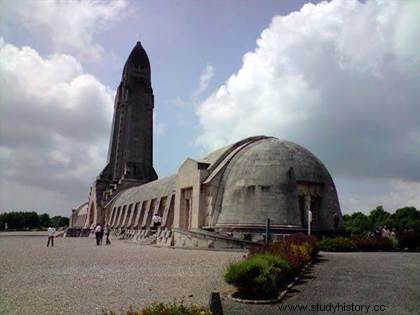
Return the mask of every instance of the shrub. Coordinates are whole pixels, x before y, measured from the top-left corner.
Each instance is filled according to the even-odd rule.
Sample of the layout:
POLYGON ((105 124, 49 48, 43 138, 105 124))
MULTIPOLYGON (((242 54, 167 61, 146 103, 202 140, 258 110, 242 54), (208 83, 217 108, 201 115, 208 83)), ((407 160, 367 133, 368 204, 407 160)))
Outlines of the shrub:
MULTIPOLYGON (((178 303, 172 302, 174 303, 161 303, 157 302, 152 304, 152 305, 141 310, 133 310, 130 306, 130 308, 126 313, 126 315, 212 315, 211 311, 203 307, 195 305, 184 305, 183 302, 178 303)), ((109 315, 114 315, 117 313, 111 312, 107 312, 103 311, 102 314, 109 315)))
POLYGON ((239 296, 245 298, 259 299, 262 298, 272 298, 278 294, 278 289, 286 277, 291 268, 288 262, 277 256, 266 254, 258 254, 241 261, 230 264, 224 277, 226 282, 233 285, 237 288, 239 296))
POLYGON ((403 232, 402 232, 398 235, 399 243, 401 249, 405 249, 406 248, 410 250, 420 250, 420 232, 412 231, 405 231, 403 232))
POLYGON ((356 246, 358 250, 363 251, 391 251, 395 249, 393 245, 393 243, 391 239, 386 237, 353 237, 352 240, 353 242, 356 246))
POLYGON ((310 247, 309 243, 304 243, 299 245, 297 244, 291 243, 291 249, 292 253, 298 257, 301 263, 301 265, 309 263, 311 260, 311 245, 310 247))
POLYGON ((317 254, 319 250, 319 245, 317 240, 312 236, 302 233, 295 233, 297 234, 292 234, 286 237, 286 241, 287 241, 294 244, 301 245, 302 245, 306 243, 309 245, 310 253, 310 257, 315 257, 317 254))
POLYGON ((346 252, 357 251, 357 247, 356 246, 351 239, 342 237, 336 237, 338 238, 330 239, 326 239, 320 242, 320 249, 325 251, 338 252, 346 252))
POLYGON ((318 254, 319 248, 318 243, 315 238, 302 233, 297 233, 291 235, 280 241, 266 245, 250 248, 249 257, 259 254, 269 254, 277 256, 289 262, 289 263, 292 268, 290 275, 293 275, 299 272, 302 267, 318 254))
POLYGON ((389 238, 391 242, 394 249, 396 249, 400 248, 399 243, 399 241, 396 236, 390 236, 389 238))

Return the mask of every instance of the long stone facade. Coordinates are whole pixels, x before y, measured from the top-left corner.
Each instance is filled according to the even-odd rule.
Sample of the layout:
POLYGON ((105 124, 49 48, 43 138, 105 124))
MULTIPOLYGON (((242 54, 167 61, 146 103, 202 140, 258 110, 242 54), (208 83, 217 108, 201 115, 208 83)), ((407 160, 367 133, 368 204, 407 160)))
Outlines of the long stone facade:
MULTIPOLYGON (((121 93, 126 93, 119 89, 116 99, 113 127, 107 166, 92 185, 87 206, 72 210, 72 229, 85 229, 97 224, 107 224, 121 237, 141 242, 165 246, 219 248, 241 248, 264 240, 267 219, 270 219, 270 230, 274 238, 300 231, 306 231, 308 226, 307 213, 311 209, 313 219, 310 227, 314 233, 323 233, 333 230, 343 222, 336 190, 332 178, 323 164, 309 151, 294 143, 265 136, 258 136, 247 138, 213 152, 201 159, 186 159, 174 175, 157 180, 152 164, 150 119, 131 119, 129 114, 122 121, 119 117, 121 93), (152 216, 157 213, 162 219, 162 225, 156 230, 152 229, 152 216), (147 139, 140 143, 132 139, 147 139), (125 143, 121 148, 118 142, 125 143), (117 128, 116 121, 121 121, 117 128)), ((147 73, 147 85, 130 83, 129 93, 140 95, 135 89, 141 89, 149 97, 126 99, 124 105, 128 114, 140 106, 142 115, 152 115, 150 73, 147 73)), ((145 52, 139 43, 133 49, 141 52, 133 54, 146 65, 142 69, 151 69, 145 52)), ((122 86, 127 77, 127 69, 132 63, 132 52, 124 69, 122 86)), ((141 68, 137 62, 136 69, 141 68)))

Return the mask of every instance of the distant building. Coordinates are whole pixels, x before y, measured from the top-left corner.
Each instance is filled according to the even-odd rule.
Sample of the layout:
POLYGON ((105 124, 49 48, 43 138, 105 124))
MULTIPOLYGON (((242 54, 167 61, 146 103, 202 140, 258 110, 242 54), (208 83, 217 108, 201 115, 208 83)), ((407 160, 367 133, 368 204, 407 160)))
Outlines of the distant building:
POLYGON ((177 174, 157 180, 157 175, 153 167, 152 147, 154 98, 151 83, 151 73, 149 59, 139 41, 132 51, 124 67, 122 79, 117 91, 107 165, 92 185, 88 202, 72 210, 71 227, 74 231, 86 229, 98 223, 109 224, 114 231, 125 231, 125 238, 166 246, 193 247, 244 247, 251 241, 262 241, 265 234, 266 219, 270 219, 272 233, 276 236, 307 230, 307 213, 310 208, 313 217, 311 228, 314 233, 323 233, 334 229, 334 218, 342 218, 336 190, 332 178, 323 164, 309 151, 294 143, 264 136, 250 137, 215 151, 198 160, 188 158, 180 167, 177 174), (152 217, 156 212, 162 217, 162 223, 157 232, 152 230, 152 217))

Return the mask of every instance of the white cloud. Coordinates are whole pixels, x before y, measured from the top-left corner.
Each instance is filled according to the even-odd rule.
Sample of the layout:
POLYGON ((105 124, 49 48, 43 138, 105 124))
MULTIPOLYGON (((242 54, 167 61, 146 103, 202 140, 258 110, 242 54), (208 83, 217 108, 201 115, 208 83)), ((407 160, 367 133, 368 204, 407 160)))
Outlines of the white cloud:
MULTIPOLYGON (((84 72, 79 62, 70 55, 51 55, 45 58, 39 55, 37 51, 29 47, 20 48, 6 43, 0 37, 0 101, 1 105, 0 144, 0 183, 2 191, 11 184, 34 195, 36 191, 48 190, 64 193, 76 203, 80 202, 81 196, 85 195, 89 184, 104 165, 113 108, 113 92, 91 75, 84 72), (27 189, 34 189, 30 193, 27 189)), ((6 205, 11 204, 10 200, 17 197, 11 194, 1 199, 0 209, 6 205)), ((61 213, 66 213, 64 208, 61 213)))
POLYGON ((247 136, 259 134, 268 134, 292 140, 307 146, 340 173, 353 176, 384 176, 420 180, 420 171, 417 166, 420 158, 420 117, 418 103, 420 96, 420 53, 418 49, 420 22, 411 12, 410 2, 376 1, 361 2, 348 0, 336 0, 315 5, 307 4, 300 11, 284 16, 274 17, 270 27, 264 30, 257 42, 257 49, 244 55, 242 67, 200 105, 197 112, 203 130, 196 143, 211 149, 247 136))
POLYGON ((197 104, 202 99, 203 95, 204 92, 208 89, 210 82, 214 75, 214 69, 212 65, 208 64, 207 64, 205 68, 200 75, 199 80, 199 85, 192 93, 189 99, 189 101, 186 101, 178 97, 174 100, 172 100, 172 103, 179 107, 185 107, 189 104, 197 104))
POLYGON ((94 41, 93 37, 95 33, 107 28, 114 22, 118 20, 122 20, 127 11, 127 3, 125 0, 105 1, 93 1, 89 0, 73 1, 34 1, 24 0, 8 6, 16 20, 19 21, 19 26, 23 27, 33 35, 41 39, 53 47, 54 51, 70 53, 84 59, 99 60, 104 52, 104 48, 94 41))
POLYGON ((420 2, 410 1, 375 1, 336 0, 317 4, 306 4, 301 10, 288 15, 274 17, 270 26, 262 32, 254 51, 244 55, 242 67, 198 106, 197 114, 200 120, 201 132, 196 143, 207 149, 212 149, 251 135, 265 134, 291 140, 306 146, 324 161, 335 177, 358 178, 398 179, 404 181, 420 182, 420 111, 419 107, 420 91, 420 21, 419 16, 420 2))
POLYGON ((194 92, 194 94, 193 98, 195 98, 202 94, 203 92, 207 90, 208 87, 210 82, 214 75, 214 67, 208 64, 207 63, 206 67, 200 76, 199 85, 198 89, 194 92))

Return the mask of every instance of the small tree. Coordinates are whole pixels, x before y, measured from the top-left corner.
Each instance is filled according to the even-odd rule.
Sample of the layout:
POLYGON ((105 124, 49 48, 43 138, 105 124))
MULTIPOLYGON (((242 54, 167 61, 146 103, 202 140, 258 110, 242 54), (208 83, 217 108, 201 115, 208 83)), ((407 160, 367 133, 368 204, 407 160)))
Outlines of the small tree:
POLYGON ((51 225, 52 225, 57 228, 60 227, 68 226, 69 224, 69 218, 60 216, 55 216, 51 218, 51 225))
POLYGON ((41 227, 45 227, 43 228, 50 226, 51 224, 51 220, 48 214, 46 213, 45 213, 39 216, 40 226, 41 227))

